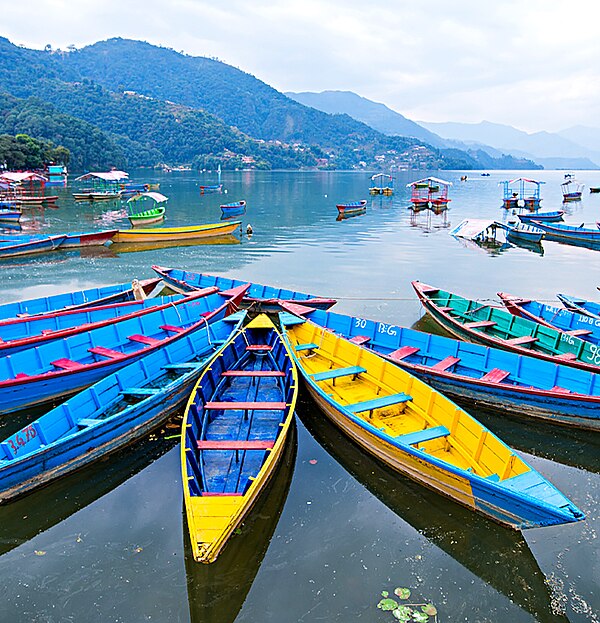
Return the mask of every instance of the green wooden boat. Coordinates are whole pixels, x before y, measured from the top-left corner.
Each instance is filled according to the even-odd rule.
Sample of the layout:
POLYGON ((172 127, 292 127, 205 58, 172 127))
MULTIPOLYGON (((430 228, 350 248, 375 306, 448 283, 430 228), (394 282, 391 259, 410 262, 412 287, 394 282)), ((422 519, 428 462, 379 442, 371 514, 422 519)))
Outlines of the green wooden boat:
MULTIPOLYGON (((581 331, 563 332, 511 314, 503 309, 473 300, 466 299, 456 294, 444 291, 414 280, 412 284, 422 304, 434 319, 446 330, 459 339, 504 349, 550 361, 598 373, 600 372, 600 347, 580 339, 581 331)), ((502 371, 498 370, 499 378, 502 371)))
POLYGON ((160 222, 164 220, 166 209, 165 207, 155 207, 142 212, 128 215, 128 219, 133 227, 151 224, 160 222))
POLYGON ((132 227, 139 226, 145 226, 151 224, 160 222, 164 219, 166 209, 165 205, 169 198, 160 193, 152 191, 139 193, 133 196, 127 201, 128 207, 139 204, 144 207, 149 203, 154 205, 145 210, 134 212, 130 209, 128 217, 132 227))

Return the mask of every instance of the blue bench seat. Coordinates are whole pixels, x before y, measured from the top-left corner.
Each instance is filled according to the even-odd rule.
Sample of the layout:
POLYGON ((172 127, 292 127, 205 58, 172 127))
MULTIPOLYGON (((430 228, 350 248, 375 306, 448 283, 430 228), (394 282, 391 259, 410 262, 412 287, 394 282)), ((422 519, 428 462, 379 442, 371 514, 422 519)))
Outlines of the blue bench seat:
POLYGON ((295 351, 297 352, 307 350, 311 350, 319 348, 317 344, 312 343, 309 343, 305 344, 299 344, 295 346, 295 351))
POLYGON ((397 440, 408 445, 414 445, 422 443, 442 437, 448 436, 450 433, 448 429, 444 426, 438 426, 402 435, 396 437, 397 440))
POLYGON ((386 407, 407 402, 412 400, 412 396, 402 393, 379 397, 373 399, 350 405, 346 407, 351 413, 358 413, 386 407))
POLYGON ((335 379, 340 377, 352 375, 355 376, 368 370, 360 366, 352 366, 350 367, 333 369, 318 373, 313 373, 311 376, 314 381, 321 381, 335 379))
POLYGON ((156 388, 138 388, 132 387, 134 388, 127 388, 119 392, 123 395, 128 396, 151 396, 157 394, 160 390, 156 388))

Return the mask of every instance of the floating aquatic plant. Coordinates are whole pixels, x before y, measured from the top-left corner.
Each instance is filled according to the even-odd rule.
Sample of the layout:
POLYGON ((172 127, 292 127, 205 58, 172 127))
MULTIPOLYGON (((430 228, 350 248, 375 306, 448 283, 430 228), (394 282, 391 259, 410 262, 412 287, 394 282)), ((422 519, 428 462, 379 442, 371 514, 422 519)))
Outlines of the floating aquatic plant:
MULTIPOLYGON (((376 606, 383 611, 390 612, 395 619, 403 623, 426 623, 430 621, 437 623, 437 609, 432 603, 414 603, 402 604, 394 598, 389 598, 389 591, 381 591, 382 598, 376 606)), ((400 600, 406 600, 410 598, 411 593, 410 589, 402 587, 397 587, 394 591, 394 595, 400 600)))

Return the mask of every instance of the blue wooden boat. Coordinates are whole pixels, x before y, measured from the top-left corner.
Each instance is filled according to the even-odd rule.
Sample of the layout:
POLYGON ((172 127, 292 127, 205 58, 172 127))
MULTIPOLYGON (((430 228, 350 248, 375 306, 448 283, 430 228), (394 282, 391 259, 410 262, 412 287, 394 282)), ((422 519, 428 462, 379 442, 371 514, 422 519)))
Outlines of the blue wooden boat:
POLYGON ((495 226, 506 231, 506 236, 509 241, 513 239, 520 241, 522 240, 528 242, 539 243, 545 236, 545 232, 539 228, 525 223, 520 223, 508 224, 496 221, 495 226))
POLYGON ((223 216, 227 217, 232 216, 244 214, 246 210, 246 203, 245 199, 240 201, 224 204, 220 206, 223 216))
POLYGON ((546 239, 566 243, 584 243, 596 245, 600 245, 600 231, 597 229, 585 228, 583 223, 579 226, 574 226, 561 223, 547 223, 533 219, 530 223, 542 230, 546 233, 546 239))
POLYGON ((384 357, 448 396, 462 402, 523 418, 537 418, 558 424, 590 430, 600 430, 600 375, 593 373, 502 350, 380 322, 284 303, 284 308, 384 357))
POLYGON ((367 202, 366 200, 362 200, 358 201, 348 203, 338 204, 337 203, 336 207, 340 216, 345 216, 349 215, 362 213, 366 210, 367 202))
POLYGON ((40 239, 27 240, 23 241, 16 240, 13 242, 0 242, 0 259, 9 258, 47 252, 53 251, 59 248, 67 235, 56 235, 54 236, 47 236, 40 239))
POLYGON ((22 216, 22 211, 15 206, 14 208, 8 207, 4 207, 0 206, 0 222, 18 223, 22 216))
POLYGON ((74 393, 148 354, 184 337, 191 332, 205 327, 208 321, 221 319, 234 309, 240 302, 245 290, 243 285, 240 289, 227 293, 221 292, 207 295, 202 291, 157 311, 31 348, 0 359, 0 414, 5 414, 61 398, 74 393))
MULTIPOLYGON (((172 290, 179 292, 190 292, 200 288, 215 286, 225 290, 237 287, 247 282, 233 279, 215 276, 172 268, 167 268, 155 265, 151 268, 165 281, 172 290)), ((335 299, 322 298, 314 295, 281 288, 251 283, 247 295, 244 300, 249 303, 258 302, 262 304, 272 304, 279 300, 285 300, 297 302, 317 308, 327 309, 336 303, 335 299)))
POLYGON ((168 419, 184 402, 207 361, 229 337, 233 326, 243 321, 244 313, 239 311, 237 315, 206 325, 206 330, 194 331, 187 336, 151 353, 94 384, 0 442, 0 502, 4 502, 34 489, 102 457, 139 438, 168 419))
POLYGON ((517 297, 507 293, 499 292, 498 295, 506 308, 511 314, 525 318, 551 328, 559 329, 569 335, 578 337, 597 345, 600 344, 600 320, 562 308, 549 305, 533 300, 517 297))
MULTIPOLYGON (((79 232, 60 234, 64 235, 64 239, 60 246, 60 250, 92 246, 105 246, 118 232, 118 230, 104 230, 102 231, 79 232)), ((24 243, 45 240, 47 236, 36 234, 19 234, 4 237, 0 239, 0 244, 9 243, 24 243)))
POLYGON ((600 320, 600 304, 595 302, 585 300, 580 298, 558 293, 557 297, 568 310, 575 311, 592 318, 600 320))
POLYGON ((358 445, 390 467, 452 499, 503 524, 516 529, 562 524, 582 520, 585 515, 548 481, 477 420, 444 396, 409 373, 356 344, 303 318, 285 313, 280 314, 280 322, 285 328, 284 337, 305 380, 307 389, 325 415, 358 445))
POLYGON ((131 283, 112 285, 53 295, 32 299, 7 303, 0 305, 0 320, 51 313, 61 310, 70 309, 80 309, 103 305, 114 304, 152 296, 155 292, 163 289, 162 281, 159 277, 140 281, 136 280, 131 283))
POLYGON ((266 314, 260 314, 230 339, 219 354, 210 361, 189 399, 182 427, 181 461, 187 522, 194 560, 207 563, 213 562, 256 501, 273 475, 283 453, 293 419, 298 390, 297 371, 281 335, 266 314))
MULTIPOLYGON (((5 356, 35 346, 39 346, 43 343, 95 329, 161 309, 184 299, 182 294, 173 296, 155 297, 143 300, 138 300, 103 306, 63 311, 0 321, 0 356, 5 356)), ((217 287, 204 290, 207 294, 218 292, 217 287)))
POLYGON ((525 223, 530 223, 534 220, 540 222, 559 222, 563 220, 563 216, 565 212, 561 210, 556 211, 540 212, 528 213, 524 213, 518 214, 518 218, 525 223))

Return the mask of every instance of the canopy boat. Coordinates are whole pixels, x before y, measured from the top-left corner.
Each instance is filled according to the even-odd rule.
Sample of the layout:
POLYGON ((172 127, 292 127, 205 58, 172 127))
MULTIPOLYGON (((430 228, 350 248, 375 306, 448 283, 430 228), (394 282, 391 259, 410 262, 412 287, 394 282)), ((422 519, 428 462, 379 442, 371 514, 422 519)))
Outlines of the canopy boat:
POLYGON ((47 252, 58 249, 65 240, 66 235, 55 235, 42 237, 38 239, 8 241, 4 241, 0 242, 0 259, 5 258, 21 256, 47 252))
POLYGON ((159 243, 167 241, 185 241, 224 235, 232 233, 242 226, 240 221, 232 221, 230 222, 167 228, 147 228, 149 229, 138 228, 127 230, 119 230, 117 234, 113 237, 113 243, 123 243, 154 242, 159 243))
POLYGON ((564 332, 595 344, 600 344, 600 321, 566 309, 545 304, 534 300, 518 297, 499 291, 498 295, 506 308, 513 315, 522 317, 545 326, 557 329, 564 332))
POLYGON ((205 364, 227 339, 232 331, 243 319, 243 314, 203 325, 202 329, 192 332, 185 338, 153 351, 131 364, 99 381, 0 442, 0 503, 28 492, 101 458, 138 439, 164 422, 182 406, 205 364))
POLYGON ((539 243, 545 237, 545 232, 537 227, 524 223, 503 223, 496 221, 495 225, 506 232, 506 236, 509 241, 512 239, 523 240, 530 242, 539 243))
POLYGON ((575 243, 580 242, 594 244, 600 244, 600 231, 596 229, 585 228, 583 222, 579 227, 560 223, 550 223, 539 221, 534 219, 530 222, 536 227, 543 230, 546 234, 546 239, 566 243, 575 243))
POLYGON ((563 216, 565 212, 561 210, 556 211, 542 212, 528 213, 518 214, 519 221, 526 223, 531 223, 532 221, 543 222, 547 223, 550 222, 559 222, 563 220, 563 216))
POLYGON ((164 204, 168 201, 168 197, 160 193, 152 191, 153 192, 144 192, 136 194, 129 199, 126 204, 136 204, 139 202, 146 203, 150 202, 154 205, 151 208, 137 212, 129 211, 128 218, 132 227, 160 222, 164 220, 166 209, 164 204))
POLYGON ((229 314, 233 305, 237 306, 246 291, 244 287, 229 293, 214 293, 214 289, 199 292, 158 310, 119 322, 28 349, 0 359, 0 414, 6 414, 72 394, 148 354, 184 337, 212 320, 217 320, 229 314))
POLYGON ((163 288, 162 279, 155 278, 140 281, 136 280, 132 282, 52 295, 39 298, 7 303, 0 305, 0 320, 19 317, 46 314, 68 309, 72 310, 88 308, 96 306, 115 304, 153 296, 163 288))
POLYGON ((590 372, 567 367, 535 358, 385 323, 314 309, 296 304, 282 303, 282 307, 350 341, 373 351, 406 370, 445 395, 460 401, 522 418, 540 418, 553 423, 591 430, 600 430, 600 376, 590 372))
POLYGON ((430 177, 408 183, 407 187, 411 188, 411 202, 414 210, 430 207, 437 213, 446 209, 450 200, 448 196, 448 191, 452 183, 435 177, 430 177))
MULTIPOLYGON (((2 320, 0 320, 0 356, 5 356, 35 346, 39 346, 47 342, 84 332, 162 309, 174 304, 183 299, 181 295, 157 297, 81 309, 57 311, 53 313, 2 320)), ((218 292, 218 288, 214 287, 211 291, 218 292)), ((204 291, 209 293, 210 288, 204 291)))
POLYGON ((361 213, 366 210, 367 200, 362 200, 343 204, 337 204, 336 207, 340 216, 361 213))
POLYGON ((506 180, 498 183, 503 187, 503 202, 502 207, 506 209, 517 209, 519 206, 519 193, 517 189, 513 186, 513 180, 506 180))
POLYGON ((407 372, 369 351, 305 319, 285 313, 279 316, 285 328, 284 337, 305 380, 309 392, 327 417, 367 452, 375 456, 390 467, 452 499, 505 525, 517 529, 574 522, 584 518, 583 513, 552 485, 479 422, 444 396, 407 372))
POLYGON ((575 179, 572 174, 565 174, 565 182, 562 183, 561 186, 563 197, 563 202, 569 202, 580 201, 582 196, 583 184, 578 183, 575 179))
POLYGON ((600 355, 596 346, 577 337, 511 314, 505 310, 438 289, 414 280, 412 284, 423 306, 437 322, 453 335, 461 339, 492 346, 594 372, 600 373, 600 355))
MULTIPOLYGON (((170 288, 177 292, 183 293, 214 286, 224 290, 238 287, 248 282, 239 280, 188 271, 180 269, 163 267, 155 265, 151 267, 170 288)), ((336 303, 336 299, 323 298, 310 294, 255 283, 251 283, 244 300, 249 303, 274 304, 279 300, 298 302, 316 308, 328 309, 336 303)))
POLYGON ((123 171, 117 170, 113 170, 106 172, 89 172, 75 179, 74 182, 90 182, 92 186, 73 194, 75 201, 100 201, 118 199, 121 195, 121 190, 120 185, 128 180, 129 174, 123 171))
MULTIPOLYGON (((221 168, 219 163, 217 171, 218 175, 218 183, 211 185, 199 185, 200 190, 200 194, 211 193, 219 193, 223 190, 223 185, 221 182, 221 168)), ((176 170, 175 168, 170 170, 176 170)))
POLYGON ((222 212, 222 215, 226 217, 238 215, 245 214, 246 208, 246 203, 245 199, 240 201, 219 205, 222 212))
POLYGON ((18 223, 22 216, 22 210, 16 207, 12 208, 8 207, 0 207, 0 222, 18 223))
POLYGON ((231 337, 220 353, 210 361, 189 399, 182 427, 181 450, 182 478, 187 521, 194 559, 199 562, 212 563, 257 499, 271 477, 283 453, 293 419, 298 390, 297 371, 281 336, 267 315, 261 314, 231 337))
POLYGON ((557 297, 567 309, 576 312, 578 312, 593 319, 600 320, 600 304, 598 303, 575 297, 558 293, 557 297))
POLYGON ((45 186, 48 180, 45 176, 34 172, 24 171, 13 172, 9 171, 0 174, 0 181, 9 184, 12 191, 13 200, 18 204, 23 205, 33 205, 54 204, 58 199, 58 195, 45 195, 45 186))
POLYGON ((393 195, 394 189, 394 178, 390 175, 382 173, 372 175, 369 191, 371 195, 382 195, 389 196, 393 195))

